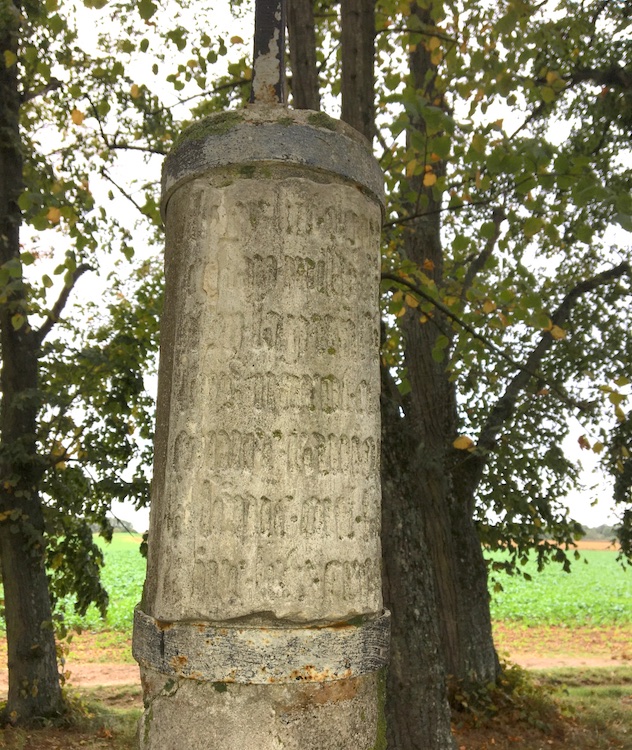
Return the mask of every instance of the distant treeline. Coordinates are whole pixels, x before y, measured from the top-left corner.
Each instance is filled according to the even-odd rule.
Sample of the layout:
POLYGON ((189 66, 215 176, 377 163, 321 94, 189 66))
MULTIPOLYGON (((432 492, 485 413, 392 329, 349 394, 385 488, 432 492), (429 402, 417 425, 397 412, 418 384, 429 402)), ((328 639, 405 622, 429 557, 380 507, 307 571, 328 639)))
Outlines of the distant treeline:
POLYGON ((615 535, 615 527, 610 525, 603 524, 597 527, 583 527, 585 534, 584 539, 589 541, 606 540, 611 541, 615 535))

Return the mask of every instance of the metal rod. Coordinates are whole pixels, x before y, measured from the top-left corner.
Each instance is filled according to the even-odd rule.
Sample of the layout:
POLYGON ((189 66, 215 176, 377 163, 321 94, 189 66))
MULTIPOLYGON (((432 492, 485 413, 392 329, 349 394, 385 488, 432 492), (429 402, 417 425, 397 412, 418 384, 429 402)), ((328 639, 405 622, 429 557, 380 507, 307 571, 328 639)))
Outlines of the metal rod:
POLYGON ((252 83, 250 103, 285 104, 285 10, 286 0, 256 0, 255 7, 255 27, 252 83))

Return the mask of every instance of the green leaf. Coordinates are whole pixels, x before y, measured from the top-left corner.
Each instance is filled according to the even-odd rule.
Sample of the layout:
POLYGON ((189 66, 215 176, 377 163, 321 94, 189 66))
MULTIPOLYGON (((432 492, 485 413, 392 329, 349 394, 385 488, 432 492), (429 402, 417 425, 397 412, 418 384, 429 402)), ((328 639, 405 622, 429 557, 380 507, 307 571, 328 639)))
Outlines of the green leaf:
POLYGON ((532 216, 527 218, 523 226, 523 232, 527 238, 531 238, 535 236, 545 225, 545 221, 540 217, 532 216))
POLYGON ((15 331, 19 330, 24 325, 25 321, 25 316, 19 313, 15 313, 11 318, 11 322, 12 326, 15 331))
POLYGON ((137 7, 140 15, 143 20, 147 21, 152 18, 158 9, 156 4, 150 0, 139 0, 137 7))

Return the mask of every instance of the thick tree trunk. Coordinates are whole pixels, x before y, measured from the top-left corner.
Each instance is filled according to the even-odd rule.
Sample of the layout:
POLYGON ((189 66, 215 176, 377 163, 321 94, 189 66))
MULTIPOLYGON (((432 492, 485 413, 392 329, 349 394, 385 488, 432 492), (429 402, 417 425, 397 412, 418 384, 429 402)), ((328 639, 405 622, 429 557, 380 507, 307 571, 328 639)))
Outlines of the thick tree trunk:
MULTIPOLYGON (((492 637, 486 571, 479 540, 473 520, 474 494, 477 484, 472 478, 481 474, 460 471, 464 453, 453 449, 452 444, 457 435, 456 394, 444 362, 435 362, 433 352, 438 338, 443 335, 451 337, 450 323, 437 309, 425 323, 420 323, 418 312, 412 309, 404 316, 402 324, 405 340, 405 364, 411 388, 405 416, 411 420, 417 448, 418 502, 409 506, 412 513, 424 514, 429 553, 434 565, 436 594, 439 613, 439 629, 445 666, 450 680, 466 684, 494 681, 500 672, 492 637)), ((419 201, 408 208, 410 215, 418 214, 419 206, 425 206, 426 213, 407 223, 404 238, 404 255, 431 276, 440 289, 443 282, 443 251, 441 242, 440 203, 435 197, 431 186, 426 187, 420 177, 411 179, 411 187, 418 193, 419 201)), ((430 53, 424 44, 418 44, 410 58, 411 76, 417 91, 436 106, 443 96, 430 53)), ((431 9, 413 8, 422 28, 435 28, 431 9)), ((439 161, 430 165, 437 178, 444 172, 444 165, 439 161)), ((425 136, 425 122, 420 119, 410 124, 425 136)), ((429 141, 428 154, 433 150, 429 141)))
POLYGON ((387 682, 387 733, 389 750, 448 750, 454 747, 450 726, 450 709, 447 701, 446 680, 439 630, 433 564, 427 542, 429 530, 425 525, 424 514, 420 512, 421 499, 417 483, 418 456, 414 436, 409 433, 407 422, 383 395, 382 420, 382 488, 383 498, 382 525, 383 573, 385 605, 392 610, 392 650, 387 682))
POLYGON ((299 109, 309 109, 317 111, 320 109, 320 98, 316 54, 315 29, 312 0, 288 0, 287 21, 290 51, 290 61, 292 72, 291 88, 294 108, 299 109))
MULTIPOLYGON (((14 723, 28 724, 59 713, 62 706, 48 584, 45 568, 44 521, 37 486, 43 472, 37 456, 36 422, 39 405, 37 385, 39 343, 28 325, 23 285, 19 276, 13 279, 13 287, 0 306, 0 342, 2 357, 0 423, 0 555, 4 591, 8 648, 9 692, 5 718, 14 723)), ((17 66, 5 52, 0 62, 0 265, 11 263, 19 269, 20 250, 19 243, 20 212, 17 202, 22 190, 22 163, 19 130, 19 96, 17 82, 17 66)), ((19 29, 18 7, 10 6, 4 10, 0 19, 0 49, 16 55, 19 29)))

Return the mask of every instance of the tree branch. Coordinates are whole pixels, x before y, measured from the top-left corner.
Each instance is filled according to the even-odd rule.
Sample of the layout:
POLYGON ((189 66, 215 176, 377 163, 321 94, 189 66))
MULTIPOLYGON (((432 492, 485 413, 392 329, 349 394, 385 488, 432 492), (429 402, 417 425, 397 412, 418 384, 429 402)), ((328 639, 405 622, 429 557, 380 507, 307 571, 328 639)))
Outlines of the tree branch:
POLYGON ((632 90, 632 68, 613 65, 605 69, 591 68, 579 68, 569 76, 563 78, 572 85, 588 81, 600 86, 616 87, 628 90, 632 90))
POLYGON ((34 336, 39 346, 51 331, 56 323, 58 322, 67 303, 70 295, 78 279, 86 272, 93 269, 87 264, 82 264, 76 268, 67 281, 52 309, 48 313, 48 318, 38 330, 34 332, 34 336))
MULTIPOLYGON (((519 366, 519 371, 509 383, 504 393, 495 405, 482 429, 476 447, 485 452, 492 450, 495 446, 497 437, 502 428, 513 416, 518 398, 541 363, 544 356, 549 350, 555 340, 549 331, 544 331, 538 343, 526 359, 524 365, 519 366)), ((567 320, 574 305, 580 297, 624 276, 632 276, 629 263, 623 262, 617 266, 579 283, 567 294, 551 317, 552 324, 560 326, 567 320)))
POLYGON ((498 207, 493 210, 492 219, 495 229, 493 234, 487 241, 484 248, 472 262, 467 270, 463 283, 461 295, 461 300, 464 301, 466 294, 477 275, 483 268, 495 249, 496 244, 500 236, 500 229, 502 222, 507 218, 503 207, 498 207))
POLYGON ((25 89, 21 97, 21 105, 53 91, 60 89, 63 85, 61 81, 54 77, 52 77, 48 83, 48 84, 35 91, 29 91, 25 89))
POLYGON ((148 214, 138 202, 122 187, 111 177, 105 168, 101 168, 101 175, 119 190, 119 191, 127 200, 131 202, 134 207, 144 216, 148 216, 148 214))

